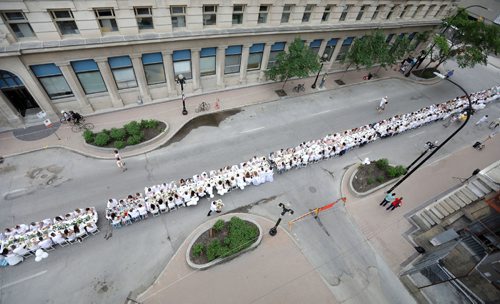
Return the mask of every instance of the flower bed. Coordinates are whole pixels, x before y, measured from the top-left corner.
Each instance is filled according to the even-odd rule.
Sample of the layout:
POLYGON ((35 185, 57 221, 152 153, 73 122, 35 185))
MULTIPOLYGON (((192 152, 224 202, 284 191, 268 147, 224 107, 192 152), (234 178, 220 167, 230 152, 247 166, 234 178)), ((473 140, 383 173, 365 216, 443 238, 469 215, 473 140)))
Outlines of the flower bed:
POLYGON ((361 193, 366 192, 377 187, 382 184, 390 180, 397 178, 406 173, 406 169, 402 166, 391 166, 387 159, 380 159, 367 165, 360 165, 352 180, 352 186, 354 190, 361 193))
POLYGON ((153 138, 162 132, 166 127, 165 123, 155 120, 143 120, 139 121, 132 121, 126 124, 121 128, 113 128, 109 130, 105 129, 97 133, 87 130, 83 134, 85 142, 94 146, 121 149, 127 146, 135 145, 153 138))
POLYGON ((195 264, 200 265, 205 264, 219 258, 225 258, 236 254, 251 246, 259 237, 259 228, 254 224, 234 216, 227 223, 223 220, 218 220, 211 228, 200 235, 192 245, 189 253, 191 261, 195 264))

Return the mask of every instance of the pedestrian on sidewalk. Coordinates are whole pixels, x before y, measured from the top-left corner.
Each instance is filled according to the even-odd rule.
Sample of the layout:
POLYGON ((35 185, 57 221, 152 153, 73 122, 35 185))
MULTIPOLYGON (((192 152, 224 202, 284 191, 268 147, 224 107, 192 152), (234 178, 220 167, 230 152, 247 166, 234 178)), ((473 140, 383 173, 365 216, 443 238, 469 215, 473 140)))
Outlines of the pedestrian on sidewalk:
POLYGON ((395 199, 396 193, 390 193, 386 195, 383 201, 378 205, 383 206, 384 206, 388 203, 392 203, 395 199))
POLYGON ((210 209, 207 215, 208 216, 210 216, 212 212, 221 213, 222 209, 222 208, 224 205, 220 199, 219 200, 213 201, 211 203, 210 209))
POLYGON ((485 115, 479 119, 475 124, 477 126, 481 125, 481 124, 486 122, 488 119, 488 115, 485 115))
POLYGON ((401 198, 396 198, 386 209, 386 210, 390 210, 391 211, 398 207, 401 207, 402 205, 402 203, 403 197, 399 197, 401 198))
POLYGON ((377 111, 380 113, 384 111, 385 109, 385 107, 388 103, 388 97, 386 96, 384 97, 380 100, 379 106, 377 107, 377 111))
POLYGON ((124 162, 119 158, 117 157, 116 159, 116 163, 118 167, 122 169, 122 171, 126 171, 127 169, 124 162))

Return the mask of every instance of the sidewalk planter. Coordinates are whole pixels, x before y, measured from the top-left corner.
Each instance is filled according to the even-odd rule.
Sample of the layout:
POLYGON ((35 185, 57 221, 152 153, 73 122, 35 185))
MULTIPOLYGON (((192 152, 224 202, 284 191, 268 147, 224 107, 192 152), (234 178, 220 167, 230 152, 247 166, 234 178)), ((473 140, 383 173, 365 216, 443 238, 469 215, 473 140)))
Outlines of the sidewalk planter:
MULTIPOLYGON (((349 178, 349 189, 354 195, 358 197, 362 197, 370 194, 388 186, 389 185, 394 183, 404 176, 404 174, 399 174, 395 177, 391 178, 386 175, 383 179, 390 178, 384 183, 382 183, 366 191, 362 192, 357 191, 354 186, 353 183, 354 180, 359 171, 362 164, 355 164, 356 167, 349 178)), ((404 168, 401 166, 394 166, 390 164, 386 163, 386 165, 393 169, 400 168, 398 169, 404 168)), ((373 179, 372 183, 375 183, 377 178, 375 177, 371 177, 367 179, 373 179)), ((376 166, 376 162, 372 162, 370 165, 376 166)), ((382 171, 382 169, 379 170, 382 171)))
POLYGON ((186 261, 191 268, 199 270, 204 270, 218 264, 226 262, 248 251, 255 249, 260 243, 263 237, 262 230, 259 224, 248 216, 244 215, 237 216, 230 214, 209 221, 201 226, 200 231, 194 235, 186 251, 186 261), (202 252, 205 256, 212 255, 222 254, 222 257, 218 257, 206 263, 200 264, 194 262, 195 257, 195 252, 202 252), (241 244, 247 244, 245 237, 256 240, 246 248, 241 244), (210 240, 206 240, 207 236, 210 232, 210 230, 214 230, 215 234, 210 240), (232 251, 236 251, 239 246, 245 249, 229 254, 232 251), (205 246, 200 245, 203 240, 204 238, 207 243, 205 246), (228 234, 228 228, 233 225, 228 234), (255 238, 250 232, 255 232, 255 238), (227 244, 225 240, 231 240, 227 244), (256 231, 252 230, 256 227, 256 231))
POLYGON ((433 84, 437 83, 441 80, 439 77, 435 76, 431 78, 424 78, 416 76, 414 73, 422 70, 417 70, 411 72, 409 77, 410 79, 422 84, 433 84))
MULTIPOLYGON (((167 133, 169 129, 169 125, 164 122, 158 121, 158 125, 156 129, 160 128, 164 130, 159 132, 156 136, 148 140, 141 142, 135 143, 138 139, 134 141, 131 141, 128 145, 123 148, 108 145, 104 147, 88 143, 86 139, 84 144, 88 147, 102 151, 111 151, 117 149, 121 151, 128 151, 132 150, 149 145, 158 141, 164 137, 167 133)), ((129 136, 127 131, 123 128, 113 128, 107 132, 109 137, 112 132, 114 136, 128 136, 128 138, 137 139, 133 136, 129 136)), ((98 138, 98 136, 105 136, 102 131, 94 134, 94 138, 98 138)), ((152 128, 141 128, 138 132, 145 132, 143 131, 152 128)))

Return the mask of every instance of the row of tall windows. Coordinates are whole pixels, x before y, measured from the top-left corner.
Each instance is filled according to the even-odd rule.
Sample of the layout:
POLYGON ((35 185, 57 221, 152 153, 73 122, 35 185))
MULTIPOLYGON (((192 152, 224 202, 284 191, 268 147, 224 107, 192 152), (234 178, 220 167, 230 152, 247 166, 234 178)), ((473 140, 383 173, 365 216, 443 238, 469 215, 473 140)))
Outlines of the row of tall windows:
MULTIPOLYGON (((413 5, 405 5, 402 9, 399 3, 388 8, 382 4, 376 6, 371 16, 366 16, 371 5, 361 5, 355 18, 357 21, 368 18, 372 20, 381 19, 389 20, 395 17, 402 18, 409 17, 414 18, 421 14, 424 9, 425 5, 418 5, 410 16, 413 5)), ((1 13, 3 19, 17 38, 24 38, 35 37, 35 34, 26 17, 22 11, 6 11, 1 13)), ((55 9, 48 11, 61 36, 80 34, 72 9, 55 9)), ((119 31, 114 8, 95 8, 93 11, 100 28, 103 33, 119 31)), ((137 25, 140 30, 154 30, 153 11, 152 7, 133 7, 137 25)), ((173 28, 186 28, 186 6, 170 6, 171 24, 173 28)), ((217 22, 218 5, 203 5, 202 12, 203 26, 215 26, 217 22)), ((232 24, 236 25, 244 23, 245 5, 233 5, 232 24)), ((271 5, 259 5, 257 24, 264 24, 268 22, 271 5)), ((285 4, 282 9, 281 24, 290 23, 290 18, 296 7, 292 4, 285 4)), ((436 17, 444 12, 447 5, 442 5, 436 10, 437 5, 433 4, 428 6, 422 18, 430 16, 436 17)), ((347 20, 350 13, 356 14, 353 4, 342 5, 342 7, 338 21, 342 22, 347 20)), ((313 4, 306 4, 302 17, 302 22, 307 23, 311 21, 311 17, 317 6, 313 4)), ((325 22, 330 21, 335 5, 327 5, 323 10, 321 21, 325 22)))

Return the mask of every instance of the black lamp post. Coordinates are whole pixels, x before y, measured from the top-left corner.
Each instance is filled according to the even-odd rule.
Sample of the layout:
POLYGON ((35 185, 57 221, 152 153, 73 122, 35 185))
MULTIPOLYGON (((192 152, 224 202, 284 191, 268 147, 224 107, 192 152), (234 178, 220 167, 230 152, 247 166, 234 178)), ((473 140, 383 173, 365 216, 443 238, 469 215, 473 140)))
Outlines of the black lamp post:
POLYGON ((311 87, 311 88, 315 89, 316 88, 316 84, 320 73, 323 67, 325 61, 326 63, 328 56, 328 54, 323 54, 323 55, 320 59, 321 64, 320 69, 319 69, 314 82, 311 87))
POLYGON ((407 172, 415 163, 417 163, 428 151, 433 149, 436 148, 437 141, 434 143, 433 143, 429 141, 426 144, 426 148, 417 159, 415 159, 406 169, 407 172))
MULTIPOLYGON (((450 28, 451 24, 458 15, 459 14, 455 14, 452 19, 448 23, 446 27, 441 31, 440 35, 441 35, 445 34, 448 29, 450 28)), ((489 9, 481 5, 471 5, 464 8, 462 9, 466 10, 473 7, 477 7, 482 8, 489 11, 489 9)), ((424 60, 432 51, 436 43, 433 43, 433 44, 429 49, 424 56, 422 60, 424 60)), ((411 72, 415 66, 417 64, 412 64, 412 65, 408 71, 405 75, 407 77, 409 77, 411 72)))
POLYGON ((446 75, 439 74, 441 73, 434 72, 435 75, 450 82, 462 90, 465 94, 468 100, 469 105, 466 111, 467 115, 465 120, 461 126, 456 130, 438 146, 433 149, 431 153, 418 164, 410 171, 405 174, 403 178, 387 191, 387 193, 392 193, 394 189, 395 189, 402 183, 410 176, 422 165, 438 151, 462 129, 463 129, 468 122, 472 113, 472 102, 469 95, 465 89, 461 86, 448 78, 453 75, 453 71, 449 71, 446 75))
POLYGON ((274 227, 273 227, 269 230, 269 234, 272 236, 275 236, 277 233, 277 228, 279 225, 282 219, 281 217, 285 215, 287 212, 291 212, 289 213, 292 214, 295 212, 291 209, 286 208, 284 204, 283 203, 279 203, 279 207, 282 207, 283 211, 282 209, 281 215, 277 221, 274 227))
POLYGON ((185 100, 185 96, 183 92, 183 87, 185 83, 185 79, 183 75, 181 74, 180 73, 177 77, 176 81, 181 87, 181 92, 183 108, 182 113, 183 115, 187 115, 188 113, 187 108, 186 110, 185 100))

